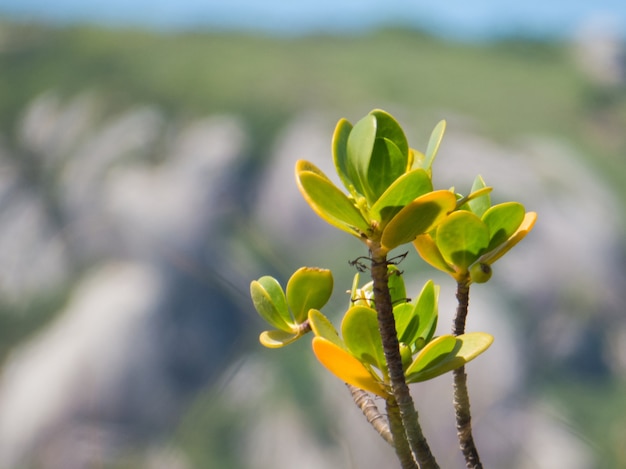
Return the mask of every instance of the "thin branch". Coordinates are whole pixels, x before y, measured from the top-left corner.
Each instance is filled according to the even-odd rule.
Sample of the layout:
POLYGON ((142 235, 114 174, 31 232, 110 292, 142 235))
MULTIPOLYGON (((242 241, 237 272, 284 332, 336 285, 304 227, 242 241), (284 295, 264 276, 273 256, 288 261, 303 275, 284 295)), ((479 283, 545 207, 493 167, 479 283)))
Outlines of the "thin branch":
MULTIPOLYGON (((467 375, 463 366, 453 371, 454 381, 454 398, 453 402, 455 411, 457 434, 460 447, 466 462, 467 469, 482 469, 482 465, 472 434, 470 405, 467 384, 467 375)), ((464 334, 469 302, 469 279, 457 282, 457 289, 456 296, 458 301, 456 314, 453 325, 453 334, 456 336, 464 334)))
POLYGON ((386 408, 388 415, 390 427, 394 437, 394 445, 396 452, 401 464, 402 469, 418 469, 424 466, 418 465, 411 450, 404 427, 399 407, 394 397, 393 396, 389 396, 386 401, 386 408))
MULTIPOLYGON (((418 414, 405 379, 393 312, 393 308, 388 283, 388 264, 386 256, 379 243, 371 242, 369 247, 372 258, 371 273, 373 284, 374 297, 384 354, 386 359, 392 391, 399 410, 402 426, 408 440, 410 447, 422 469, 438 469, 439 467, 424 436, 418 420, 418 414)), ((397 439, 396 431, 392 424, 392 431, 397 439)), ((395 450, 398 450, 397 441, 395 450)))
POLYGON ((350 391, 356 405, 361 409, 367 420, 381 437, 390 445, 394 446, 393 436, 390 429, 386 416, 380 412, 372 397, 365 391, 349 384, 346 385, 350 391))

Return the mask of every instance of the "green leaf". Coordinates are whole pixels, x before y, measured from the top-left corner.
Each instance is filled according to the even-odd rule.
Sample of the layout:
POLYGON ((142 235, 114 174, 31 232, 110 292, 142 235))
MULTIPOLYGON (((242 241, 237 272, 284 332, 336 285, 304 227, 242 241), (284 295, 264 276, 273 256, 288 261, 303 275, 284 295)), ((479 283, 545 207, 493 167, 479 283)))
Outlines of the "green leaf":
POLYGON ((408 303, 403 303, 394 306, 393 310, 398 338, 399 342, 409 346, 413 345, 416 339, 416 333, 418 329, 420 319, 416 313, 414 304, 408 303))
POLYGON ((310 309, 308 315, 309 323, 314 334, 332 342, 338 346, 345 349, 346 347, 344 343, 339 336, 337 331, 328 318, 321 312, 315 309, 310 309))
POLYGON ((425 370, 433 367, 444 360, 451 352, 452 354, 457 346, 457 341, 455 337, 451 335, 444 335, 436 338, 431 341, 421 350, 407 369, 405 373, 408 378, 414 375, 421 373, 425 370))
POLYGON ((367 183, 367 173, 376 137, 376 118, 373 114, 368 114, 354 125, 348 137, 347 144, 347 174, 348 178, 353 184, 357 192, 362 195, 369 201, 371 200, 371 194, 368 190, 367 183))
POLYGON ((310 163, 302 160, 297 162, 296 171, 297 183, 302 194, 313 210, 323 219, 332 225, 355 236, 360 237, 362 233, 369 231, 369 225, 353 202, 340 190, 320 171, 311 170, 311 167, 316 168, 310 163))
POLYGON ((486 225, 477 216, 470 212, 464 211, 456 211, 449 216, 441 223, 437 229, 435 241, 440 252, 447 263, 456 266, 459 270, 466 271, 469 266, 476 261, 481 254, 485 251, 489 243, 489 231, 486 225))
POLYGON ((455 275, 455 270, 446 262, 430 234, 424 234, 418 236, 413 242, 414 247, 415 247, 422 259, 434 267, 453 276, 455 275))
POLYGON ((444 219, 456 206, 456 198, 454 194, 449 191, 443 190, 428 193, 414 200, 397 213, 384 229, 381 239, 381 244, 388 250, 412 241, 419 235, 429 231, 444 219))
POLYGON ((283 290, 277 280, 270 276, 263 276, 257 281, 252 281, 250 287, 250 291, 253 303, 257 311, 262 318, 271 325, 284 332, 293 333, 294 327, 293 321, 289 312, 283 290))
MULTIPOLYGON (((376 134, 378 138, 385 138, 391 141, 395 144, 402 154, 408 157, 409 149, 408 141, 402 128, 400 125, 392 115, 380 109, 376 109, 370 112, 370 114, 375 116, 376 120, 376 134)), ((407 168, 407 161, 405 161, 404 169, 403 173, 407 168)))
POLYGON ((395 180, 405 173, 407 161, 407 155, 402 153, 395 143, 386 138, 377 138, 374 145, 367 173, 367 182, 369 190, 372 195, 372 204, 376 201, 395 180))
POLYGON ((386 370, 386 363, 383 351, 381 337, 379 332, 377 314, 374 309, 364 306, 354 306, 345 313, 341 326, 341 330, 344 342, 351 353, 358 359, 363 362, 374 366, 381 370, 386 370))
POLYGON ((486 350, 493 343, 493 338, 489 333, 475 332, 461 335, 457 337, 449 335, 441 336, 433 340, 422 349, 408 368, 405 373, 408 382, 414 383, 428 380, 460 367, 467 363, 486 350))
POLYGON ((293 342, 299 338, 300 334, 292 332, 288 332, 280 330, 271 330, 262 332, 259 338, 261 344, 268 348, 280 348, 285 346, 293 342))
POLYGON ((430 171, 435 158, 438 152, 446 127, 446 121, 442 119, 436 126, 433 130, 430 137, 425 154, 425 157, 422 166, 425 170, 430 171))
POLYGON ((312 343, 314 353, 319 362, 338 378, 347 383, 385 398, 389 395, 385 388, 379 379, 375 378, 365 366, 356 358, 341 347, 322 337, 314 337, 312 343))
POLYGON ((486 192, 487 187, 481 175, 478 175, 474 180, 467 203, 471 211, 478 216, 482 218, 483 214, 491 207, 491 199, 489 194, 490 190, 486 192))
POLYGON ((435 285, 433 281, 429 280, 424 286, 415 305, 415 315, 419 317, 419 327, 416 331, 412 343, 421 337, 427 342, 431 340, 435 332, 438 320, 438 302, 439 286, 435 285))
POLYGON ((333 285, 333 280, 332 271, 325 269, 306 267, 302 267, 295 272, 288 281, 286 289, 286 300, 297 325, 307 320, 309 308, 320 309, 328 302, 332 293, 333 285))
POLYGON ((430 178, 426 172, 422 169, 415 169, 403 174, 392 183, 371 208, 370 213, 370 217, 380 223, 382 230, 392 218, 406 205, 417 198, 432 191, 432 183, 430 178))
POLYGON ((490 241, 486 251, 490 251, 506 241, 512 236, 522 223, 525 215, 525 209, 522 204, 515 202, 508 202, 493 206, 486 211, 482 217, 482 221, 488 227, 490 235, 490 241))
POLYGON ((347 146, 348 138, 353 127, 351 123, 345 119, 340 119, 336 126, 332 139, 332 151, 335 168, 340 179, 348 191, 352 193, 354 190, 354 184, 350 178, 348 168, 348 159, 347 146))
POLYGON ((529 212, 525 214, 524 219, 514 234, 504 243, 499 246, 495 249, 484 254, 478 261, 488 264, 492 264, 501 257, 524 238, 532 229, 536 221, 537 215, 535 212, 529 212))

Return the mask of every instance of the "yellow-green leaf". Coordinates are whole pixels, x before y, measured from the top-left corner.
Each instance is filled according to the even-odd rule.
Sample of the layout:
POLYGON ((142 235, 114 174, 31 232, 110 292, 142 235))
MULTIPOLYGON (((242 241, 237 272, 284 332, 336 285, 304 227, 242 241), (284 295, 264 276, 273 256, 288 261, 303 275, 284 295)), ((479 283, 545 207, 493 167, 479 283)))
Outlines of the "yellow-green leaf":
POLYGON ((366 306, 353 306, 345 313, 341 326, 341 330, 344 342, 352 355, 361 361, 374 366, 380 370, 386 371, 386 363, 378 324, 377 313, 374 309, 366 306))
POLYGON ((323 219, 332 225, 360 238, 362 233, 368 233, 369 225, 353 202, 320 171, 311 170, 312 163, 301 161, 296 164, 296 180, 301 193, 313 210, 323 219))
POLYGON ((424 234, 418 236, 413 242, 414 247, 415 247, 422 259, 434 267, 442 271, 454 276, 455 270, 446 262, 430 234, 424 234))
POLYGON ((488 252, 479 259, 479 261, 488 264, 492 264, 501 257, 524 238, 533 228, 537 218, 537 214, 534 212, 527 212, 524 217, 524 219, 514 234, 504 243, 492 251, 488 252))
POLYGON ((294 324, 288 309, 284 293, 280 285, 277 280, 270 276, 262 276, 259 280, 251 282, 250 289, 251 297, 256 310, 263 319, 276 328, 286 332, 293 332, 294 324))
POLYGON ((302 267, 295 272, 288 281, 286 289, 286 297, 287 303, 295 320, 296 324, 304 322, 307 318, 308 312, 310 308, 320 309, 327 303, 330 298, 333 288, 333 277, 330 270, 310 267, 302 267))
POLYGON ((338 346, 347 350, 336 329, 327 317, 319 311, 315 309, 310 309, 308 315, 309 323, 314 334, 332 342, 338 346))
POLYGON ((261 333, 259 339, 261 344, 269 348, 280 348, 293 342, 301 336, 298 333, 282 331, 283 330, 271 330, 269 331, 265 331, 261 333))
POLYGON ((388 251, 401 245, 412 241, 419 235, 427 232, 431 230, 447 216, 456 206, 456 197, 452 192, 445 190, 438 190, 426 194, 414 200, 397 213, 384 229, 381 239, 381 243, 388 251))
POLYGON ((404 174, 395 180, 379 198, 370 210, 370 217, 380 223, 380 228, 383 229, 388 222, 405 206, 417 198, 427 193, 432 191, 432 182, 426 172, 422 169, 415 169, 404 174))
POLYGON ((375 378, 362 363, 344 349, 332 342, 322 337, 314 337, 312 343, 313 351, 319 362, 338 378, 347 383, 369 392, 376 394, 384 398, 388 397, 388 393, 380 380, 375 378))
POLYGON ((487 349, 493 343, 493 337, 489 334, 481 332, 472 332, 455 337, 450 335, 441 336, 433 340, 423 348, 406 371, 407 382, 419 382, 431 379, 462 366, 476 357, 487 349))

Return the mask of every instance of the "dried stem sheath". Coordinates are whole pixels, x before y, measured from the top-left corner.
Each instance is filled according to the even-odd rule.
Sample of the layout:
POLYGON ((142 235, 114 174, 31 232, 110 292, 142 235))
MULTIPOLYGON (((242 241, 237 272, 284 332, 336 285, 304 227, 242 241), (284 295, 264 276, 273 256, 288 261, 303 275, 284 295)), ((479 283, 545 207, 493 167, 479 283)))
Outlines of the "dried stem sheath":
MULTIPOLYGON (((482 464, 473 439, 471 423, 471 417, 469 397, 467 385, 467 376, 464 366, 453 371, 454 383, 454 399, 453 401, 455 410, 457 434, 460 447, 466 462, 467 469, 482 469, 482 464)), ((457 336, 465 333, 465 326, 469 302, 469 280, 465 280, 457 282, 457 310, 453 325, 453 334, 457 336)))
POLYGON ((389 445, 394 446, 393 436, 387 418, 379 410, 376 404, 372 398, 367 392, 349 384, 347 384, 355 403, 363 413, 369 423, 389 445))

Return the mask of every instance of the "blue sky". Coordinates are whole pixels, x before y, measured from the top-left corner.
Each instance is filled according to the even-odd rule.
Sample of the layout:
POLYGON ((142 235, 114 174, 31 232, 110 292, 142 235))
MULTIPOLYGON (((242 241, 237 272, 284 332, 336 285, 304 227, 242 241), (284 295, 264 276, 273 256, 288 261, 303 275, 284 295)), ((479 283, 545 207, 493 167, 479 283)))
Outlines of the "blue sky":
POLYGON ((515 33, 540 36, 570 36, 590 19, 605 18, 616 32, 626 38, 626 0, 529 0, 514 2, 502 0, 443 1, 439 0, 196 0, 114 0, 100 1, 68 0, 0 0, 0 14, 27 19, 37 19, 63 23, 85 21, 114 25, 134 24, 165 29, 203 28, 220 29, 252 29, 291 34, 321 30, 352 31, 383 23, 412 25, 448 36, 463 38, 484 38, 515 33))

